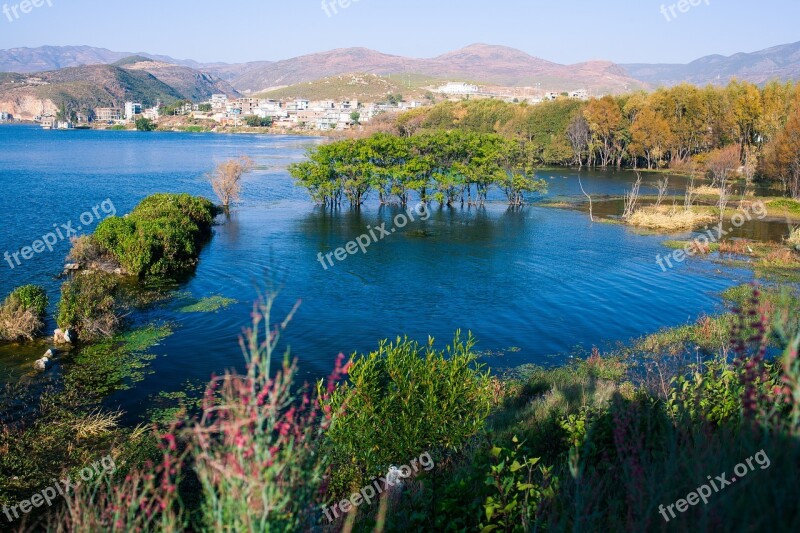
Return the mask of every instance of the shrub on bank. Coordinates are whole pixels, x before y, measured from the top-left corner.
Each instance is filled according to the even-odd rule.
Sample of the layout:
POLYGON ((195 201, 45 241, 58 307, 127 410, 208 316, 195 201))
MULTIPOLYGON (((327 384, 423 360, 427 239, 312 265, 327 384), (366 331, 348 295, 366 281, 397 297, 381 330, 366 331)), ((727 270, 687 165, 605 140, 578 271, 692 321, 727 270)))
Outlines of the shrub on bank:
POLYGON ((432 339, 426 346, 407 339, 398 339, 395 343, 383 342, 377 351, 354 358, 349 372, 350 382, 336 387, 325 407, 332 412, 342 412, 341 416, 334 420, 327 437, 334 460, 330 492, 337 496, 361 487, 368 478, 387 472, 390 465, 404 464, 420 454, 459 450, 468 440, 480 432, 491 408, 492 394, 489 376, 477 362, 477 356, 473 350, 475 342, 471 336, 464 342, 457 333, 452 345, 444 350, 435 350, 432 339))
POLYGON ((96 241, 91 235, 83 235, 71 238, 71 249, 67 257, 67 261, 73 261, 79 264, 89 265, 98 261, 108 259, 107 253, 96 241))
POLYGON ((202 243, 210 236, 213 221, 217 211, 213 203, 203 198, 193 197, 187 194, 156 194, 145 198, 126 218, 114 217, 108 218, 99 224, 93 237, 97 244, 112 254, 126 271, 135 276, 164 276, 178 274, 195 267, 202 243))
POLYGON ((27 285, 15 289, 0 306, 0 340, 9 341, 16 341, 25 339, 32 340, 35 334, 44 327, 43 317, 48 305, 48 299, 45 290, 41 287, 33 285, 27 285))
POLYGON ((72 328, 76 329, 79 337, 82 341, 89 342, 112 336, 118 329, 120 321, 119 305, 116 298, 118 294, 119 280, 115 275, 97 271, 85 271, 77 274, 61 286, 61 299, 58 306, 57 321, 59 327, 63 329, 72 328))

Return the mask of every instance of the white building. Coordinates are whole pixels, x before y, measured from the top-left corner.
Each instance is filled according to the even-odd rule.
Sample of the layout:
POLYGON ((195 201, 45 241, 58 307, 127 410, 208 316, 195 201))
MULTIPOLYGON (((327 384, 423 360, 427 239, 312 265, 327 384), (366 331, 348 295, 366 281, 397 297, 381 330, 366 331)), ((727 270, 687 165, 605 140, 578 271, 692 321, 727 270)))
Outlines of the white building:
POLYGON ((135 116, 142 113, 143 107, 141 103, 127 102, 125 104, 125 119, 129 121, 133 120, 135 116))
POLYGON ((456 95, 465 95, 478 94, 480 90, 477 85, 462 83, 450 82, 438 88, 436 91, 443 94, 456 95))
POLYGON ((402 102, 397 106, 401 109, 414 109, 425 106, 422 102, 418 101, 411 101, 407 102, 402 102))
POLYGON ((315 110, 322 111, 326 111, 336 109, 336 103, 331 100, 324 100, 320 101, 315 101, 310 103, 310 109, 315 110))
POLYGON ((287 102, 286 108, 287 112, 291 114, 295 114, 299 112, 309 110, 310 106, 310 101, 303 99, 295 99, 297 100, 287 102))
POLYGON ((155 107, 146 109, 142 114, 143 114, 144 118, 146 118, 152 121, 157 121, 159 117, 159 107, 157 106, 155 107))
POLYGON ((273 100, 261 100, 258 107, 254 110, 254 114, 262 118, 270 117, 274 119, 288 117, 288 111, 283 106, 281 102, 273 100))

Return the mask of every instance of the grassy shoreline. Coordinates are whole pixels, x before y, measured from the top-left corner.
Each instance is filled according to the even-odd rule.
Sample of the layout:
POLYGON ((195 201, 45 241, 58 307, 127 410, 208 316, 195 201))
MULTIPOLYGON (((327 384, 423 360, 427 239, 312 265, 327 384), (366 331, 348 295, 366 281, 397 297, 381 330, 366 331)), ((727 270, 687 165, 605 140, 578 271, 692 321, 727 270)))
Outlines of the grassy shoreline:
MULTIPOLYGON (((275 419, 278 424, 295 405, 330 406, 305 421, 309 430, 321 422, 318 445, 329 451, 323 454, 340 465, 322 476, 333 500, 306 494, 301 501, 335 504, 367 482, 361 481, 344 482, 356 474, 346 466, 350 457, 363 457, 352 464, 360 464, 374 453, 367 450, 376 443, 372 417, 352 403, 351 394, 369 394, 363 399, 384 413, 377 418, 392 423, 380 448, 388 455, 375 458, 378 469, 366 469, 356 477, 380 471, 390 463, 399 464, 420 452, 431 452, 436 468, 409 479, 387 502, 388 515, 381 516, 383 506, 363 506, 327 527, 321 514, 296 511, 293 519, 316 531, 336 530, 353 520, 359 530, 370 529, 383 519, 386 530, 456 526, 469 529, 516 524, 541 524, 559 530, 577 520, 599 527, 626 527, 657 523, 658 515, 645 513, 651 497, 665 503, 692 489, 692 481, 680 480, 662 469, 668 457, 688 467, 706 454, 721 453, 723 443, 738 443, 706 468, 710 472, 733 468, 738 450, 751 455, 763 448, 773 462, 787 470, 800 451, 796 445, 781 451, 775 441, 761 439, 754 441, 739 432, 735 409, 716 421, 714 432, 722 440, 703 442, 695 432, 697 423, 662 408, 672 406, 679 411, 690 404, 681 380, 696 359, 695 347, 701 349, 708 368, 696 368, 696 373, 715 372, 723 363, 718 354, 729 346, 732 331, 750 306, 773 310, 764 326, 765 337, 775 350, 781 350, 798 326, 784 321, 795 312, 784 313, 777 310, 800 308, 797 292, 789 295, 774 287, 753 293, 751 284, 728 289, 722 296, 728 304, 728 312, 715 317, 700 317, 697 323, 671 328, 637 340, 626 348, 602 354, 596 347, 588 358, 550 369, 528 366, 517 369, 515 375, 478 382, 480 366, 465 374, 454 374, 449 388, 434 387, 435 381, 449 382, 443 376, 444 360, 416 356, 422 345, 389 344, 374 354, 354 357, 356 368, 337 362, 338 378, 321 384, 315 400, 286 403, 275 419), (648 446, 663 449, 667 457, 644 455, 645 446, 637 449, 638 458, 652 462, 653 473, 645 479, 647 499, 635 504, 643 514, 632 517, 617 513, 624 505, 633 505, 604 484, 613 480, 607 468, 619 461, 618 468, 628 468, 624 455, 604 466, 601 450, 620 450, 615 430, 634 436, 642 424, 661 424, 663 432, 650 435, 648 446), (491 398, 491 407, 484 426, 482 416, 473 416, 463 435, 450 446, 441 441, 459 426, 453 426, 440 435, 432 435, 427 444, 411 429, 419 422, 430 428, 429 417, 418 418, 421 407, 409 402, 400 388, 396 404, 386 398, 385 383, 370 383, 373 370, 359 370, 367 361, 397 369, 405 385, 436 409, 442 421, 432 427, 445 428, 465 418, 455 415, 455 405, 491 398), (607 512, 574 515, 569 505, 583 485, 573 476, 575 467, 596 487, 584 495, 596 505, 607 505, 607 512), (408 430, 417 435, 398 448, 396 421, 407 417, 408 430), (474 392, 453 396, 454 405, 447 407, 450 387, 475 382, 474 392), (687 439, 694 444, 680 453, 671 449, 670 439, 687 439), (523 474, 533 485, 519 493, 508 485, 523 481, 523 474), (342 405, 349 404, 350 418, 337 422, 342 405), (431 372, 431 390, 424 387, 426 372, 431 372), (499 467, 502 463, 523 465, 517 470, 499 467), (339 428, 335 434, 327 428, 330 423, 339 428), (343 388, 343 376, 349 376, 349 385, 343 388), (656 489, 655 483, 663 483, 668 487, 656 489), (733 433, 720 432, 727 426, 733 433)), ((0 434, 0 448, 8 451, 0 467, 13 468, 24 452, 36 464, 38 455, 30 456, 32 449, 38 454, 51 454, 48 462, 39 457, 42 472, 59 464, 78 469, 88 457, 111 451, 128 476, 150 471, 145 461, 166 454, 171 462, 182 461, 182 446, 192 447, 192 434, 170 428, 175 426, 163 420, 156 435, 141 428, 119 429, 111 412, 98 419, 88 407, 75 411, 66 427, 77 428, 90 437, 78 441, 71 459, 53 457, 51 443, 65 425, 57 422, 55 416, 63 416, 63 411, 44 406, 54 402, 43 401, 43 416, 23 433, 0 434), (157 448, 164 431, 184 443, 173 450, 170 446, 157 448), (131 447, 121 445, 127 439, 133 440, 131 447)), ((118 480, 91 490, 79 490, 71 504, 87 517, 98 520, 105 500, 96 500, 100 493, 116 494, 118 480)), ((129 333, 115 341, 144 353, 169 331, 151 328, 141 333, 129 333)), ((715 397, 707 397, 707 417, 719 417, 711 407, 721 401, 737 403, 741 391, 730 382, 721 382, 715 397)), ((29 488, 0 487, 0 503, 5 504, 21 497, 44 483, 34 476, 28 479, 29 488)), ((199 412, 231 404, 216 395, 234 393, 211 382, 212 397, 207 390, 199 412)), ((190 523, 201 528, 190 515, 182 515, 176 499, 169 498, 170 506, 161 517, 173 525, 190 523)), ((180 475, 169 482, 180 486, 186 502, 204 501, 210 495, 179 480, 180 475)), ((96 370, 89 365, 85 376, 66 381, 71 386, 83 387, 96 370)), ((251 379, 266 379, 274 374, 266 367, 251 367, 251 379)), ((42 519, 74 520, 62 510, 55 515, 38 515, 42 519)), ((138 495, 146 499, 159 497, 158 485, 146 490, 138 495)), ((725 510, 733 516, 747 516, 726 499, 725 510)), ((471 352, 470 344, 461 345, 457 339, 452 346, 466 354, 471 352)), ((680 520, 694 520, 706 511, 698 509, 680 520)), ((779 514, 773 518, 780 524, 792 524, 788 516, 779 514)), ((237 503, 237 513, 247 517, 252 510, 237 503)), ((292 455, 281 458, 285 469, 295 461, 292 455)), ((624 482, 622 496, 637 493, 624 482)), ((187 511, 202 513, 202 508, 190 503, 187 511)), ((283 376, 293 375, 291 368, 283 366, 283 376)), ((300 498, 297 487, 286 493, 300 498)), ((213 494, 226 501, 225 491, 213 494)), ((294 416, 290 415, 293 424, 304 424, 294 416)), ((692 387, 691 394, 708 394, 692 387)), ((312 469, 323 468, 316 460, 312 469)), ((266 443, 253 443, 257 450, 266 443)), ((230 413, 235 419, 245 413, 230 413)), ((275 516, 270 523, 282 523, 275 516)), ((183 424, 196 424, 187 418, 183 424)), ((303 483, 318 483, 307 478, 303 483)), ((206 449, 206 453, 224 453, 206 449)), ((95 360, 87 355, 83 361, 95 360)), ((467 412, 477 413, 472 406, 467 412)))

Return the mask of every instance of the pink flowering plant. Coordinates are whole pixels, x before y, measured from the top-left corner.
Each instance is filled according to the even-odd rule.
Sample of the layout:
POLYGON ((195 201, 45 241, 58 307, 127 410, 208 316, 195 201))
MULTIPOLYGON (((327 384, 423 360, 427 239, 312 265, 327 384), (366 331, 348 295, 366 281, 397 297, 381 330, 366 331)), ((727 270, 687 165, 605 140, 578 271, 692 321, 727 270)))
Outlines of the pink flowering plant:
MULTIPOLYGON (((190 444, 195 473, 202 487, 203 528, 213 531, 243 531, 298 530, 307 528, 320 518, 313 512, 323 490, 323 478, 326 462, 319 445, 332 418, 331 413, 322 411, 320 405, 324 398, 313 397, 309 386, 293 389, 297 370, 296 361, 290 361, 288 353, 284 355, 282 366, 273 376, 271 366, 281 334, 286 328, 295 310, 279 325, 272 327, 269 321, 272 301, 268 300, 255 308, 252 327, 240 342, 248 363, 246 376, 230 373, 212 381, 206 390, 201 419, 190 428, 190 444)), ((339 381, 346 371, 340 356, 330 382, 339 381)))

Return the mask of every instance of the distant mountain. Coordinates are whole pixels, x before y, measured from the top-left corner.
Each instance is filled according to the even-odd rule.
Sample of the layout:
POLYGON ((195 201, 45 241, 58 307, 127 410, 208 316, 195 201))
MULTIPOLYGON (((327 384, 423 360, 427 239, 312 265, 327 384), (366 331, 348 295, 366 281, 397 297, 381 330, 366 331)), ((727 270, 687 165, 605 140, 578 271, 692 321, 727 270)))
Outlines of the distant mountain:
POLYGON ((731 56, 712 55, 701 58, 688 64, 628 64, 622 66, 630 76, 654 86, 670 86, 685 82, 701 85, 709 84, 726 84, 733 78, 760 84, 775 79, 783 81, 800 79, 800 42, 782 45, 751 53, 738 53, 731 56))
MULTIPOLYGON (((622 69, 610 62, 592 62, 573 65, 561 65, 537 58, 516 49, 482 44, 477 44, 430 59, 418 59, 386 54, 363 48, 338 49, 279 61, 263 61, 239 64, 204 64, 145 53, 134 54, 161 63, 183 66, 210 74, 229 83, 237 90, 245 92, 259 92, 356 72, 381 75, 406 74, 508 86, 537 86, 549 90, 589 89, 596 92, 619 92, 642 87, 642 83, 627 76, 622 69)), ((111 64, 135 55, 85 46, 75 47, 47 47, 0 50, 0 71, 28 73, 92 64, 111 64)))
POLYGON ((569 65, 557 64, 512 48, 483 44, 476 44, 429 59, 419 59, 387 54, 364 48, 339 49, 278 61, 264 61, 236 64, 215 63, 207 64, 144 53, 132 54, 85 46, 18 48, 0 51, 0 72, 30 73, 95 64, 116 64, 121 67, 148 72, 188 97, 197 99, 213 92, 223 92, 232 96, 234 91, 257 93, 354 73, 410 76, 467 81, 504 86, 538 86, 545 90, 587 89, 595 94, 624 92, 653 86, 674 85, 683 82, 724 84, 733 78, 760 83, 773 79, 784 80, 800 79, 800 42, 751 53, 741 53, 728 57, 717 55, 708 56, 687 64, 635 64, 619 65, 606 61, 593 61, 569 65))
POLYGON ((202 67, 199 63, 189 60, 178 60, 165 56, 161 56, 144 53, 139 54, 120 52, 114 52, 107 49, 87 46, 43 46, 35 48, 16 48, 0 50, 0 72, 30 73, 56 70, 71 67, 102 64, 111 64, 131 56, 137 55, 163 62, 197 68, 202 67))
MULTIPOLYGON (((643 87, 642 83, 627 76, 622 69, 610 62, 592 62, 566 66, 544 60, 512 48, 481 44, 477 44, 430 59, 416 59, 390 55, 363 48, 338 49, 276 62, 241 64, 241 72, 230 79, 232 85, 241 91, 259 91, 313 81, 322 78, 357 72, 383 75, 400 74, 414 74, 443 79, 463 80, 507 86, 533 86, 540 85, 542 89, 561 90, 584 88, 599 92, 620 92, 643 87)), ((227 66, 227 75, 235 74, 234 66, 227 66)), ((211 68, 218 76, 223 74, 211 68)))

